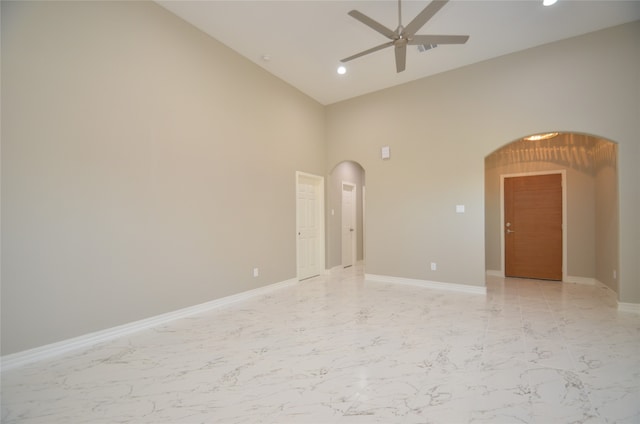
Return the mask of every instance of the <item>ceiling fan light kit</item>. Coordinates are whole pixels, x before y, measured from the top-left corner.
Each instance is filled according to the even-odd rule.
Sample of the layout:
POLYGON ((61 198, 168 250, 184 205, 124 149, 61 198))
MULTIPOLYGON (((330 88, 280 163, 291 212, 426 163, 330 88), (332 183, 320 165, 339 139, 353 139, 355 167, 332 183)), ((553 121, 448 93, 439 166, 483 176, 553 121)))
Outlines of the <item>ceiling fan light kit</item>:
POLYGON ((394 32, 385 26, 356 10, 352 10, 348 14, 359 21, 391 40, 385 43, 371 48, 341 60, 343 63, 383 49, 389 47, 394 46, 395 54, 396 70, 398 73, 404 71, 406 67, 406 51, 407 45, 417 45, 419 50, 422 45, 425 51, 441 44, 465 44, 470 37, 467 35, 416 35, 416 32, 422 28, 449 0, 433 0, 404 28, 402 24, 401 9, 401 0, 398 0, 398 26, 394 32))

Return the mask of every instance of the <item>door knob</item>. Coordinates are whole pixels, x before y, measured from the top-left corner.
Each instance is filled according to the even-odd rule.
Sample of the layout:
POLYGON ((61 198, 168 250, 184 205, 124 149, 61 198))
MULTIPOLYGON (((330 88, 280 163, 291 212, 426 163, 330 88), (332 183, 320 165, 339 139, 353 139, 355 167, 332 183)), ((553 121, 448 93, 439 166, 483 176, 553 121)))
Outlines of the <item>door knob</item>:
POLYGON ((506 230, 507 234, 512 233, 513 233, 516 231, 510 230, 508 227, 506 230))

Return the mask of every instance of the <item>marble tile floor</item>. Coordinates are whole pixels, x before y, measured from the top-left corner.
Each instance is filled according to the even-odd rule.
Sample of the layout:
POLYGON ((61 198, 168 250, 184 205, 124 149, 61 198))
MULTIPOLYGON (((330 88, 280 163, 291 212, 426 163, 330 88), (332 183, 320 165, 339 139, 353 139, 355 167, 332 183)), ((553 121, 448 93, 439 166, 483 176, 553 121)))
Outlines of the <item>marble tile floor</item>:
POLYGON ((449 423, 640 423, 640 315, 617 311, 614 294, 604 287, 540 281, 489 278, 486 296, 367 281, 358 267, 330 276, 322 276, 257 297, 44 362, 2 372, 1 423, 449 423))

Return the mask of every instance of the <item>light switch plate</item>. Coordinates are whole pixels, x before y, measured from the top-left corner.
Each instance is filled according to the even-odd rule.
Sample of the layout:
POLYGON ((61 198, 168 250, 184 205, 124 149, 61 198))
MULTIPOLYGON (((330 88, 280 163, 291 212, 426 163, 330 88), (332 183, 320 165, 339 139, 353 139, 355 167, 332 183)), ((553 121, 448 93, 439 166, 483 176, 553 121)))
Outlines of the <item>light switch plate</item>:
POLYGON ((381 156, 383 160, 389 159, 390 157, 390 148, 389 146, 385 146, 381 148, 381 156))
POLYGON ((456 213, 465 213, 465 205, 456 205, 456 213))

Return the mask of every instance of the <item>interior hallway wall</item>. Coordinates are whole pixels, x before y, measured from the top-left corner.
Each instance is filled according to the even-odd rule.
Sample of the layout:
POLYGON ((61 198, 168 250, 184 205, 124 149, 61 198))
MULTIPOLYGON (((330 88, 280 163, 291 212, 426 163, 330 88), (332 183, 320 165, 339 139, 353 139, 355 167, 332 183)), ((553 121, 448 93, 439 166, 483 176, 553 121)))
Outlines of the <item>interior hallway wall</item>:
POLYGON ((152 2, 1 2, 2 81, 2 355, 11 353, 153 316, 296 277, 295 200, 295 171, 325 175, 324 107, 152 2), (261 269, 259 278, 252 277, 253 266, 261 269))
POLYGON ((620 292, 618 272, 620 266, 619 255, 619 245, 620 234, 619 217, 618 160, 618 145, 605 140, 599 140, 593 151, 595 163, 595 208, 596 224, 595 233, 596 255, 595 259, 596 273, 596 279, 618 293, 620 292))

